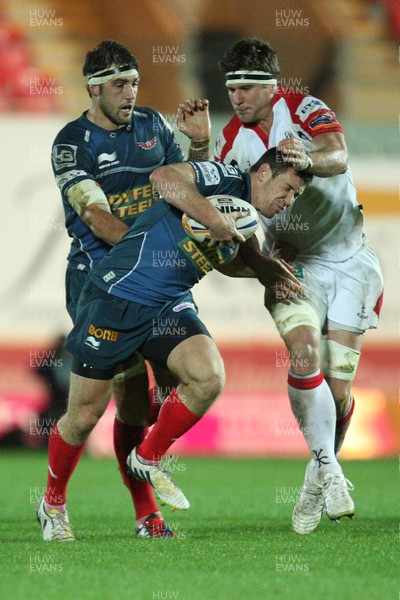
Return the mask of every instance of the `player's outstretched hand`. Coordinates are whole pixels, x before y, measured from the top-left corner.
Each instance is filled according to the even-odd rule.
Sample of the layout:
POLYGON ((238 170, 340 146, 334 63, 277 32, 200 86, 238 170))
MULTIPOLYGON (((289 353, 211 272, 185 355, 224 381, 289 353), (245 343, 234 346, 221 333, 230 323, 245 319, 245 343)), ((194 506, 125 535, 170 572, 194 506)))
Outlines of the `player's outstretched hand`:
POLYGON ((188 99, 180 103, 177 113, 177 125, 179 130, 192 140, 199 141, 209 140, 211 132, 211 126, 209 114, 209 101, 206 99, 188 99))
POLYGON ((283 260, 264 255, 265 267, 262 274, 258 265, 257 278, 265 287, 273 291, 277 300, 295 298, 301 290, 301 287, 294 274, 296 270, 283 260))

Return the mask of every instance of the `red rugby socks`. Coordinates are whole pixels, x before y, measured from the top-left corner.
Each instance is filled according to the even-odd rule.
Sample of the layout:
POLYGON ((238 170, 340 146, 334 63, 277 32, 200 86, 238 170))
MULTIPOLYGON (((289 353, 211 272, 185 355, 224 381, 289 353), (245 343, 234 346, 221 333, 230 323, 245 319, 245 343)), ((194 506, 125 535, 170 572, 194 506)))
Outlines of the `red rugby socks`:
POLYGON ((146 438, 137 449, 137 455, 145 460, 157 463, 172 444, 201 419, 201 416, 198 416, 191 412, 181 400, 178 395, 176 388, 174 388, 167 398, 162 406, 156 423, 146 438))
POLYGON ((64 441, 58 428, 58 423, 52 429, 49 437, 48 454, 48 477, 45 501, 47 507, 63 507, 66 502, 66 491, 69 480, 83 452, 85 444, 78 446, 71 445, 64 441))
POLYGON ((140 519, 152 513, 156 513, 159 509, 154 499, 152 486, 144 481, 133 479, 128 476, 126 462, 128 456, 134 447, 138 445, 142 441, 148 430, 148 427, 133 426, 122 422, 115 418, 114 423, 114 449, 117 457, 122 478, 131 495, 136 514, 136 519, 140 519))

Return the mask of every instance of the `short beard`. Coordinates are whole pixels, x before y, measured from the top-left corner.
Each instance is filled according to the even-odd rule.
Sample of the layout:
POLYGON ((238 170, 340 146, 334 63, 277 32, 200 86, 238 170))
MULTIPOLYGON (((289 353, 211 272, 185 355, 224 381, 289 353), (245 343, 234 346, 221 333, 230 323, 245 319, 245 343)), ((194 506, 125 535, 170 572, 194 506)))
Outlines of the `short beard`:
POLYGON ((119 126, 125 125, 125 122, 121 122, 116 120, 107 110, 100 106, 101 109, 106 118, 112 123, 116 126, 121 127, 119 126))
POLYGON ((108 111, 103 105, 101 97, 101 93, 100 91, 99 107, 106 118, 112 123, 116 126, 119 127, 127 124, 125 121, 119 121, 108 112, 108 111))

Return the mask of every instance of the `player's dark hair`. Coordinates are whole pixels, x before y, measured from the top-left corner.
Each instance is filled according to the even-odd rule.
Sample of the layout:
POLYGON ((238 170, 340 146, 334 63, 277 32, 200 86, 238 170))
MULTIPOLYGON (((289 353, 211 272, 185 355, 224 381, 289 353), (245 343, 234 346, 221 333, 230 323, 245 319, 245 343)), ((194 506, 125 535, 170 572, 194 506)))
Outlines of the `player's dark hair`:
MULTIPOLYGON (((287 172, 290 169, 294 168, 293 164, 283 160, 283 155, 275 146, 266 151, 258 160, 258 161, 251 166, 250 172, 257 172, 262 165, 266 163, 270 166, 273 178, 280 174, 287 172)), ((303 180, 306 185, 311 182, 313 177, 312 174, 304 171, 296 172, 303 180)))
POLYGON ((236 43, 227 51, 218 64, 220 70, 225 73, 232 71, 244 69, 265 71, 275 75, 279 74, 280 69, 276 53, 268 43, 254 37, 243 39, 236 43))
POLYGON ((104 40, 97 47, 87 53, 83 67, 82 72, 84 76, 105 70, 113 65, 117 67, 125 66, 129 66, 132 68, 138 69, 139 62, 138 61, 125 46, 114 40, 104 40))
POLYGON ((139 64, 137 59, 133 56, 127 48, 115 40, 106 40, 102 42, 95 48, 87 53, 84 65, 82 71, 84 76, 106 69, 114 65, 117 67, 126 66, 137 69, 139 64))

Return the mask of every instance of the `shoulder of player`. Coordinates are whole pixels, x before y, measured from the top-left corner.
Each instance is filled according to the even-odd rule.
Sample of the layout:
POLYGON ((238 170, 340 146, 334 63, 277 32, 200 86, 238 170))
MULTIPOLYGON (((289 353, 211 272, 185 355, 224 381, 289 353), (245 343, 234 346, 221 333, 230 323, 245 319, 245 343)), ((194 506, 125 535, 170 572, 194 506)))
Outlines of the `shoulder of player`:
POLYGON ((132 120, 134 125, 134 129, 138 132, 142 129, 147 132, 151 129, 156 137, 161 138, 168 138, 174 133, 171 125, 166 118, 158 111, 152 108, 139 106, 134 108, 132 120))
POLYGON ((289 88, 284 88, 280 87, 277 92, 272 101, 272 106, 275 106, 278 102, 283 100, 286 104, 290 111, 296 111, 299 106, 303 103, 305 99, 323 104, 323 102, 314 97, 308 93, 300 92, 293 90, 289 88))
POLYGON ((272 102, 274 114, 280 111, 282 101, 289 112, 291 121, 296 124, 313 137, 331 131, 344 132, 334 113, 325 102, 307 93, 302 93, 288 89, 283 88, 279 88, 278 92, 272 102))
POLYGON ((133 110, 133 114, 138 117, 147 118, 151 115, 159 112, 154 109, 149 107, 135 105, 133 110))
POLYGON ((225 180, 232 181, 232 179, 236 180, 244 181, 245 174, 235 166, 229 164, 224 162, 208 160, 209 161, 203 161, 197 162, 189 161, 194 170, 197 183, 201 181, 205 182, 208 185, 215 185, 222 184, 225 180))
POLYGON ((83 113, 80 117, 66 124, 58 133, 55 139, 54 144, 63 143, 71 144, 75 142, 79 143, 80 141, 84 140, 88 130, 100 129, 96 125, 92 124, 83 113))
POLYGON ((296 119, 300 118, 302 122, 306 121, 309 116, 315 113, 324 112, 328 111, 333 112, 325 102, 310 94, 299 92, 289 89, 279 88, 277 93, 273 99, 272 106, 275 107, 281 102, 285 103, 292 117, 296 119))
POLYGON ((161 113, 153 108, 140 106, 135 106, 133 113, 135 120, 142 120, 145 122, 149 121, 147 120, 161 119, 165 121, 165 119, 161 113))

